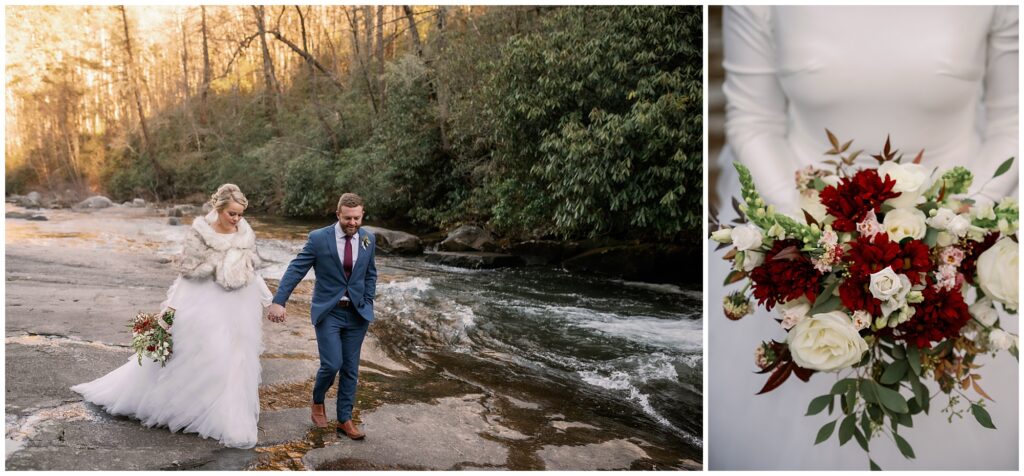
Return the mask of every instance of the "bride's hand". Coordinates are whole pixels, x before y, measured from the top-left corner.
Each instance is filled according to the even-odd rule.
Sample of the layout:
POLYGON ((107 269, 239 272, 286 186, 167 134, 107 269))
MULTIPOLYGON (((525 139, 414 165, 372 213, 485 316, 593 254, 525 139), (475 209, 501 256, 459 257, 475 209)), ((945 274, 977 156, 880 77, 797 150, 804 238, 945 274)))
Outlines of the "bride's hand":
POLYGON ((267 317, 271 322, 282 323, 286 320, 286 311, 284 307, 275 303, 270 306, 269 305, 267 317))

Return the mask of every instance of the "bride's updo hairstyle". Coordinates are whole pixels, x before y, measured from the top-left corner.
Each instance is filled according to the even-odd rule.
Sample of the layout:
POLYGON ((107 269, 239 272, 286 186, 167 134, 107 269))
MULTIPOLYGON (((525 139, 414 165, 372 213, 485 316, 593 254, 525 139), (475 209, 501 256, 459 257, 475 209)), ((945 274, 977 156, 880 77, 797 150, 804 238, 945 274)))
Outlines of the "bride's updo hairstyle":
POLYGON ((237 185, 231 184, 225 184, 220 186, 216 192, 211 197, 210 203, 215 210, 221 212, 231 201, 235 202, 247 208, 248 201, 237 185))

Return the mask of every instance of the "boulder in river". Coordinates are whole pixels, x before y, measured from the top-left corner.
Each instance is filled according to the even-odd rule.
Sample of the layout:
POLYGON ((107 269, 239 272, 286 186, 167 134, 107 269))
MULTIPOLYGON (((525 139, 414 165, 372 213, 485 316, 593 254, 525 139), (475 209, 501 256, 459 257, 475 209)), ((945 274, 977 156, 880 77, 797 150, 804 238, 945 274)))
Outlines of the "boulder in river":
POLYGON ((420 239, 415 235, 400 231, 370 226, 361 227, 375 235, 377 247, 385 253, 403 255, 420 255, 423 251, 423 245, 420 239))
POLYGON ((463 225, 450 232, 445 240, 438 245, 438 251, 450 252, 479 251, 491 252, 498 249, 497 242, 492 234, 487 230, 477 226, 471 225, 463 225))
POLYGON ((14 211, 5 213, 5 218, 18 219, 24 219, 32 221, 49 221, 45 216, 31 213, 21 212, 12 212, 14 211))
POLYGON ((516 256, 505 254, 486 252, 425 252, 425 260, 430 263, 438 264, 462 268, 479 269, 487 269, 513 267, 520 265, 520 261, 516 256))
POLYGON ((532 240, 524 242, 516 243, 510 246, 508 251, 523 260, 525 264, 531 266, 555 264, 560 262, 565 259, 580 254, 583 250, 583 246, 576 242, 564 242, 552 240, 532 240))
POLYGON ((599 248, 588 251, 564 261, 563 266, 567 271, 600 274, 617 277, 627 280, 660 283, 702 283, 702 257, 699 249, 693 250, 677 245, 650 244, 624 245, 599 248))
POLYGON ((81 208, 98 209, 107 208, 113 206, 114 204, 110 199, 104 196, 97 195, 88 198, 78 203, 74 208, 81 208))
POLYGON ((173 216, 168 218, 168 225, 174 226, 178 226, 181 225, 181 219, 178 217, 173 216))

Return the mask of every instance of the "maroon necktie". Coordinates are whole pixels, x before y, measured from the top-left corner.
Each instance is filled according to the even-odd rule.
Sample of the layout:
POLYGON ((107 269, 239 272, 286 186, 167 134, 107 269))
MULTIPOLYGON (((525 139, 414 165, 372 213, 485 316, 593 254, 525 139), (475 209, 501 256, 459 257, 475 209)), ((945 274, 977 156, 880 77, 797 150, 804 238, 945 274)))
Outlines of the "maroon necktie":
POLYGON ((343 266, 346 279, 350 277, 352 271, 353 263, 352 256, 352 252, 351 237, 346 235, 345 240, 345 246, 343 262, 343 266))

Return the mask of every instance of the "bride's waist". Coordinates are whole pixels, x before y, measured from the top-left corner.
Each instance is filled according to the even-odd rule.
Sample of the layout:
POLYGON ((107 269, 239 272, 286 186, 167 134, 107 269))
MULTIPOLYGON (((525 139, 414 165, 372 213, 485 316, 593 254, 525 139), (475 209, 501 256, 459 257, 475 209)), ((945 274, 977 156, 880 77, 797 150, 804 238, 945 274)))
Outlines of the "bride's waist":
MULTIPOLYGON (((924 151, 922 162, 924 166, 945 168, 958 164, 969 163, 981 149, 981 141, 975 131, 971 130, 957 134, 936 134, 923 137, 918 134, 906 134, 902 136, 894 134, 877 134, 851 136, 840 131, 833 131, 841 143, 853 141, 846 154, 862 149, 861 158, 869 159, 871 155, 882 152, 887 137, 891 142, 892 150, 898 150, 910 159, 916 156, 920 151, 924 151)), ((831 147, 824 130, 813 132, 802 131, 798 128, 792 128, 787 135, 786 140, 796 159, 803 166, 811 165, 820 166, 822 161, 829 159, 825 154, 831 147)))

